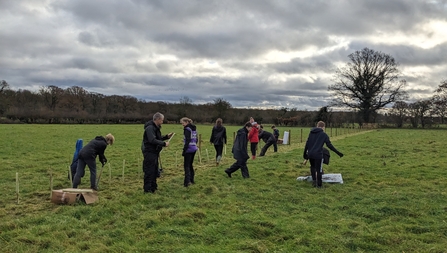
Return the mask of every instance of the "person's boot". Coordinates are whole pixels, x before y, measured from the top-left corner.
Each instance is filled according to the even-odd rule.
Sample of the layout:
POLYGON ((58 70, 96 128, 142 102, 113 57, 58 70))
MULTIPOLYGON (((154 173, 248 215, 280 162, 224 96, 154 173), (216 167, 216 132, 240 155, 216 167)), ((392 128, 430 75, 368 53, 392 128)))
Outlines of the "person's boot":
POLYGON ((229 178, 233 177, 231 175, 231 172, 227 170, 225 170, 225 172, 228 176, 229 178))
POLYGON ((219 155, 218 157, 217 155, 216 162, 216 166, 218 166, 220 162, 222 157, 219 155))

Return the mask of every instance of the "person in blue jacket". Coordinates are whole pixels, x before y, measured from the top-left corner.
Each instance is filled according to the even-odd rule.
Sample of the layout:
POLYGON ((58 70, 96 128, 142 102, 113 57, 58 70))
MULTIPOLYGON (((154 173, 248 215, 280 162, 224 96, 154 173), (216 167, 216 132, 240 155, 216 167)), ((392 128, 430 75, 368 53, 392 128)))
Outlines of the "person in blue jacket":
POLYGON ((85 166, 88 165, 90 172, 90 188, 97 191, 96 178, 96 157, 99 156, 99 159, 103 167, 107 161, 107 160, 104 154, 106 147, 114 143, 115 139, 113 135, 109 133, 105 137, 101 136, 96 137, 80 150, 78 157, 78 164, 75 175, 73 181, 73 188, 77 188, 81 182, 81 178, 85 172, 85 166))
POLYGON ((343 153, 339 152, 332 144, 328 135, 324 131, 325 127, 325 123, 322 121, 317 122, 317 126, 310 131, 304 150, 303 157, 305 160, 309 160, 311 167, 310 169, 313 182, 313 186, 320 188, 322 187, 322 175, 323 171, 322 167, 323 159, 323 145, 326 144, 326 146, 341 157, 343 157, 343 153))
POLYGON ((252 127, 252 123, 248 122, 242 128, 238 130, 233 146, 232 150, 233 156, 236 161, 231 167, 225 170, 225 172, 231 179, 231 174, 241 168, 242 178, 249 178, 249 173, 247 165, 247 161, 249 157, 247 149, 248 139, 248 134, 252 127))

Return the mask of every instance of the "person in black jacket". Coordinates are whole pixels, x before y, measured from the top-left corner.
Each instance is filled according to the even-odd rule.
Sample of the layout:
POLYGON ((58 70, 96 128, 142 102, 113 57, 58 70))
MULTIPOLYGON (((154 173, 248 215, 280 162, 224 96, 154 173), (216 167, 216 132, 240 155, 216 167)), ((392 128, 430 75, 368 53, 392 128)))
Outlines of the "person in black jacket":
POLYGON ((167 135, 162 136, 160 130, 164 120, 164 115, 158 112, 153 115, 153 120, 148 121, 145 125, 145 129, 143 135, 142 150, 144 158, 143 160, 144 182, 143 188, 145 193, 155 193, 158 187, 156 180, 158 173, 158 163, 159 155, 163 147, 169 147, 169 142, 163 141, 170 138, 174 133, 170 133, 167 135))
POLYGON ((231 167, 225 170, 225 171, 230 179, 232 173, 236 171, 240 168, 243 178, 249 178, 249 173, 247 165, 247 161, 249 157, 247 149, 248 139, 248 134, 252 127, 252 124, 248 121, 244 126, 244 127, 238 130, 233 146, 232 150, 233 156, 236 161, 231 167))
POLYGON ((78 164, 76 169, 76 173, 73 180, 73 188, 77 188, 81 182, 81 178, 85 172, 85 166, 88 165, 90 172, 90 186, 92 190, 97 190, 96 179, 96 157, 99 156, 99 159, 103 167, 107 161, 107 160, 104 154, 107 145, 111 145, 114 143, 115 139, 113 135, 109 133, 105 137, 101 136, 97 136, 81 149, 78 155, 78 164))
POLYGON ((322 120, 317 123, 317 127, 313 128, 310 132, 304 149, 303 158, 310 161, 311 169, 311 174, 313 181, 313 186, 320 188, 322 187, 322 175, 323 149, 323 145, 326 144, 326 146, 337 154, 341 157, 344 155, 336 149, 332 144, 328 135, 324 132, 325 124, 322 120))
POLYGON ((277 152, 277 144, 279 137, 280 134, 278 129, 277 129, 275 125, 272 125, 271 127, 273 130, 273 134, 275 138, 276 142, 273 144, 274 148, 274 152, 277 152))
POLYGON ((264 156, 268 148, 273 145, 276 144, 276 139, 273 134, 264 130, 262 125, 260 125, 260 129, 258 135, 260 140, 261 138, 265 143, 264 147, 261 150, 260 155, 261 157, 264 156))
POLYGON ((218 118, 215 125, 212 130, 210 141, 214 146, 216 153, 216 164, 217 166, 220 162, 222 157, 224 145, 228 144, 227 143, 227 138, 226 129, 222 124, 223 122, 221 118, 218 118))

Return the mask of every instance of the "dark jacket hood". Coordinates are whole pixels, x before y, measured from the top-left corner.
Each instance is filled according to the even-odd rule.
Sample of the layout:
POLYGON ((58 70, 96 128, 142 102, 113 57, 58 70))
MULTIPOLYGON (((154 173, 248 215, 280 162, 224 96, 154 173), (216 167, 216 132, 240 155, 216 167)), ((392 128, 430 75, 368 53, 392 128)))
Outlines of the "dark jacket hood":
POLYGON ((196 126, 194 124, 188 123, 185 127, 185 128, 188 127, 193 131, 196 131, 196 126))
POLYGON ((154 122, 153 120, 151 120, 147 121, 144 125, 144 129, 146 129, 149 125, 153 125, 158 128, 159 128, 160 130, 161 126, 157 126, 154 122))
POLYGON ((318 127, 313 128, 310 132, 313 133, 318 133, 323 131, 323 129, 318 127))
POLYGON ((103 141, 107 143, 106 139, 102 136, 97 136, 96 135, 95 140, 103 141))

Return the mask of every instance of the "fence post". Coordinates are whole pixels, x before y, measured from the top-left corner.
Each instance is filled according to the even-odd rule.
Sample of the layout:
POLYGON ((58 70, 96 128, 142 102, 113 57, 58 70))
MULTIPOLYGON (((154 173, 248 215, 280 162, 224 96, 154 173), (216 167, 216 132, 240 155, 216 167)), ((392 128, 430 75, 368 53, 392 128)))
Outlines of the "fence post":
POLYGON ((289 138, 288 142, 289 140, 288 145, 290 145, 291 139, 291 129, 289 129, 289 138))

